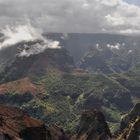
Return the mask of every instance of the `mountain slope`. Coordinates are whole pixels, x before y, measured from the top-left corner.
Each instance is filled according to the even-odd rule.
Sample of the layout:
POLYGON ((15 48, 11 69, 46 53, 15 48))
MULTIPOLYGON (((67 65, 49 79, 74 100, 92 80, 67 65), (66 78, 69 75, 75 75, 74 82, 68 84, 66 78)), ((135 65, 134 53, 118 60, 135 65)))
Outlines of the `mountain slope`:
MULTIPOLYGON (((28 52, 32 46, 38 42, 22 42, 11 47, 10 49, 15 48, 16 54, 14 51, 13 60, 10 56, 10 61, 6 59, 5 55, 1 61, 6 63, 2 73, 0 75, 0 103, 3 104, 14 106, 24 109, 32 116, 40 119, 44 121, 49 125, 56 124, 65 130, 74 132, 76 131, 80 114, 83 110, 95 108, 102 111, 112 127, 112 125, 118 126, 121 114, 127 111, 134 106, 135 103, 140 102, 139 90, 140 88, 139 62, 140 50, 138 46, 139 42, 137 37, 132 37, 116 35, 97 34, 93 35, 89 34, 69 34, 65 36, 61 34, 48 34, 49 37, 59 40, 64 47, 60 49, 47 49, 43 52, 24 56, 19 55, 23 50, 28 52), (66 49, 67 47, 73 56, 70 55, 66 49), (74 66, 76 62, 77 67, 74 66), (17 50, 16 48, 21 48, 17 50)), ((2 52, 9 51, 8 48, 2 52)))
MULTIPOLYGON (((71 34, 53 33, 47 33, 49 34, 45 34, 44 37, 48 37, 47 38, 52 40, 56 40, 60 42, 60 46, 62 46, 67 49, 70 53, 70 54, 74 59, 75 64, 79 64, 79 62, 89 52, 90 48, 96 48, 97 45, 104 47, 108 46, 106 45, 111 45, 115 46, 116 44, 125 45, 125 49, 128 50, 139 50, 140 43, 139 38, 139 36, 127 36, 111 34, 77 34, 79 33, 71 34)), ((1 51, 0 52, 0 67, 6 67, 4 66, 8 63, 11 63, 15 58, 16 54, 18 53, 17 48, 19 47, 18 45, 14 45, 14 46, 7 48, 1 51)), ((23 46, 20 46, 20 48, 23 48, 23 46)), ((139 54, 138 52, 137 56, 139 54)), ((135 52, 134 54, 136 54, 135 52)))
POLYGON ((65 49, 47 49, 46 51, 36 55, 32 55, 28 57, 25 56, 21 57, 17 56, 15 60, 15 61, 6 67, 2 73, 0 75, 1 83, 6 82, 12 81, 15 80, 26 77, 27 76, 40 76, 44 75, 47 71, 47 69, 51 69, 55 68, 60 70, 61 71, 66 72, 70 71, 74 68, 74 64, 72 58, 70 57, 65 49))

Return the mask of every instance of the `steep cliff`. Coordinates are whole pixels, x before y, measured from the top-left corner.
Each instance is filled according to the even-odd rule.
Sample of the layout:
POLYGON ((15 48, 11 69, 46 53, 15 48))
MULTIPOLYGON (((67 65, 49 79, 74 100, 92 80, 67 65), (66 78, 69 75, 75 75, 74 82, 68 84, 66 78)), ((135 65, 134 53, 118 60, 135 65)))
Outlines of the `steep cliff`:
POLYGON ((111 138, 111 134, 105 119, 104 115, 100 112, 96 110, 90 110, 86 111, 82 114, 81 121, 80 121, 78 133, 76 137, 76 140, 106 140, 110 138, 111 138))
POLYGON ((0 106, 0 139, 3 140, 46 140, 46 132, 45 125, 40 121, 32 118, 26 114, 26 113, 19 109, 11 107, 4 106, 0 106))

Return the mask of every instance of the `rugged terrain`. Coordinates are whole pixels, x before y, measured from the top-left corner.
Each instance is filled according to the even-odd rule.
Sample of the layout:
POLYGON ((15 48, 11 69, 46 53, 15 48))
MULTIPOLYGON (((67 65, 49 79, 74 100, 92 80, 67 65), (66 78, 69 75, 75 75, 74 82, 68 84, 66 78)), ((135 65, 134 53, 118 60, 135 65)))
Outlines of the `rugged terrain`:
POLYGON ((111 134, 111 133, 105 118, 102 112, 99 111, 94 109, 87 110, 83 112, 81 116, 80 121, 75 132, 66 132, 61 128, 56 125, 51 126, 49 127, 42 122, 29 116, 27 113, 17 108, 5 106, 0 105, 0 140, 139 140, 140 132, 140 104, 136 104, 136 105, 129 113, 125 115, 120 126, 120 129, 117 131, 115 135, 111 134))
MULTIPOLYGON (((31 116, 42 120, 49 126, 57 125, 52 127, 52 131, 59 130, 61 133, 61 127, 67 132, 75 133, 79 124, 81 111, 82 112, 86 110, 95 108, 103 113, 105 116, 111 132, 113 132, 117 130, 121 121, 121 116, 132 108, 135 104, 140 102, 140 97, 139 93, 140 89, 140 73, 139 69, 140 43, 138 37, 132 36, 134 37, 118 35, 96 34, 69 34, 65 35, 61 34, 47 34, 48 37, 59 41, 62 47, 61 49, 47 49, 39 54, 21 57, 17 54, 21 52, 25 45, 28 45, 28 49, 33 42, 26 43, 22 42, 11 47, 0 51, 0 67, 1 71, 0 76, 0 104, 14 106, 22 109, 29 113, 31 116)), ((84 136, 86 132, 82 132, 84 136)), ((97 135, 100 132, 96 131, 97 135)), ((98 114, 97 112, 92 114, 98 114)), ((110 136, 109 131, 108 134, 110 136)))

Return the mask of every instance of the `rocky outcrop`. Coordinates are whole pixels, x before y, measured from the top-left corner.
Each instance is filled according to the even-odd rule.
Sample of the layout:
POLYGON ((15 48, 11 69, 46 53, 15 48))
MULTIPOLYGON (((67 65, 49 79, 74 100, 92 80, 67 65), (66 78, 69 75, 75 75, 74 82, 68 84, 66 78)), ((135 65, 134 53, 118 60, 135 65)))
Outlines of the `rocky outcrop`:
POLYGON ((111 134, 105 119, 104 115, 100 112, 96 110, 87 110, 89 111, 85 111, 82 115, 81 120, 79 126, 79 128, 77 136, 75 136, 75 140, 106 140, 110 138, 111 138, 111 134))
POLYGON ((139 103, 137 104, 136 104, 134 108, 122 119, 120 130, 121 134, 118 136, 117 140, 139 140, 140 136, 140 103, 139 103))
POLYGON ((129 123, 134 121, 138 118, 136 117, 140 117, 140 103, 137 103, 134 107, 129 113, 124 116, 121 122, 120 130, 122 131, 123 130, 127 127, 128 127, 129 123))
POLYGON ((45 125, 40 121, 32 118, 26 114, 26 113, 19 109, 11 107, 4 106, 0 106, 0 140, 46 140, 46 132, 45 125))
POLYGON ((128 127, 124 129, 123 133, 121 133, 117 139, 118 140, 139 140, 140 136, 140 117, 137 117, 136 119, 131 122, 128 123, 128 127))

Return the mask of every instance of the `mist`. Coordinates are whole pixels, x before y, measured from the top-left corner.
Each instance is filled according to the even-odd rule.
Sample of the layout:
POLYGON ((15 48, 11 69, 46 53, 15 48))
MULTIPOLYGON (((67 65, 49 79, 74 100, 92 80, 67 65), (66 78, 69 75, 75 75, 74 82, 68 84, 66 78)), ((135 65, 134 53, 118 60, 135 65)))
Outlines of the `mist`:
POLYGON ((48 40, 50 39, 45 38, 42 36, 42 32, 41 30, 34 27, 28 22, 29 23, 21 25, 13 26, 8 26, 0 32, 3 34, 3 35, 0 40, 0 50, 2 50, 9 47, 14 47, 12 46, 16 45, 20 43, 22 43, 24 44, 24 48, 20 48, 22 49, 20 53, 18 54, 17 55, 21 57, 26 56, 34 55, 40 53, 44 51, 48 48, 54 49, 59 48, 61 48, 58 41, 48 40), (35 42, 31 45, 28 45, 27 43, 30 42, 35 42))

